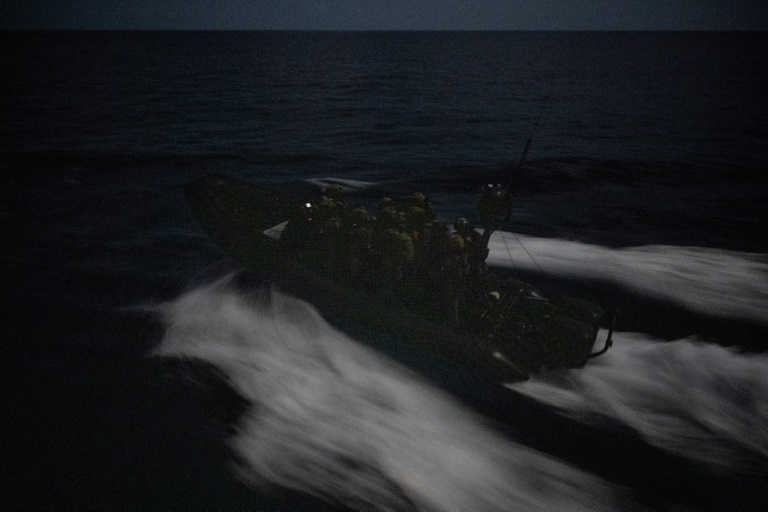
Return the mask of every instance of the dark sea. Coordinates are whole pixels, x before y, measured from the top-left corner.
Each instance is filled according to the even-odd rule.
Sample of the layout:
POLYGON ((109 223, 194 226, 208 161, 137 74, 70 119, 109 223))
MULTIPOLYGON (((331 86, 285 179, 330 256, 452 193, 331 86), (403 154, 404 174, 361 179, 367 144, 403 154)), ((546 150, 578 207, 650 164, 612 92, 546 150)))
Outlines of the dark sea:
POLYGON ((0 448, 0 505, 1 509, 382 511, 599 510, 768 510, 768 94, 768 38, 762 33, 540 32, 4 32, 0 86, 0 217, 2 229, 3 427, 0 448), (532 144, 519 174, 512 219, 491 241, 490 264, 548 290, 568 290, 619 308, 613 348, 581 369, 544 373, 525 382, 498 388, 464 369, 419 353, 382 333, 363 333, 264 282, 257 272, 242 272, 197 223, 182 195, 185 183, 218 172, 316 197, 327 182, 343 183, 348 198, 362 202, 425 192, 446 224, 461 215, 480 223, 475 207, 482 185, 497 182, 517 167, 528 138, 532 144))

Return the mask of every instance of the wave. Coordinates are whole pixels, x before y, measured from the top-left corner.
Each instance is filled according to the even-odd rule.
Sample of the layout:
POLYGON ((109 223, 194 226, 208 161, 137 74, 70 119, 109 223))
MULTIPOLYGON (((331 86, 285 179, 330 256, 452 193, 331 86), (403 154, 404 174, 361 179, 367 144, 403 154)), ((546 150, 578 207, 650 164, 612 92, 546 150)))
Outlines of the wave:
POLYGON ((526 382, 506 385, 512 389, 558 409, 567 415, 584 422, 601 424, 603 418, 608 417, 634 429, 650 444, 706 466, 721 473, 767 476, 768 469, 768 355, 740 354, 734 350, 689 339, 664 343, 639 333, 614 333, 615 347, 605 355, 592 361, 584 368, 539 375, 526 382))
POLYGON ((510 441, 475 413, 406 369, 334 329, 308 304, 273 290, 258 297, 236 291, 227 279, 191 291, 159 307, 167 329, 154 355, 199 359, 219 368, 233 388, 251 403, 231 444, 242 464, 238 472, 254 486, 275 485, 298 490, 359 510, 617 510, 626 499, 623 490, 536 451, 510 441))
POLYGON ((496 232, 489 243, 490 254, 487 262, 493 266, 544 272, 555 275, 570 276, 601 280, 618 284, 651 296, 670 300, 693 310, 715 316, 750 320, 768 325, 768 256, 757 254, 709 248, 665 246, 650 246, 616 249, 571 241, 538 238, 506 232, 496 232))
POLYGON ((381 183, 358 180, 347 179, 331 177, 326 177, 322 178, 313 178, 304 180, 308 183, 322 190, 332 184, 340 185, 345 191, 350 193, 363 191, 372 188, 380 186, 381 183))
MULTIPOLYGON (((688 190, 709 186, 721 186, 713 194, 719 198, 732 196, 732 192, 725 186, 740 187, 746 184, 759 188, 764 187, 761 168, 745 164, 740 166, 728 162, 724 164, 716 162, 710 158, 701 163, 691 163, 689 158, 681 160, 665 160, 617 158, 599 158, 575 155, 527 160, 520 174, 523 185, 519 191, 520 196, 526 196, 583 190, 592 187, 599 187, 603 201, 606 197, 605 187, 655 187, 657 193, 669 186, 674 193, 682 187, 688 190)), ((411 175, 411 180, 416 183, 434 184, 443 187, 467 190, 469 186, 478 188, 488 182, 498 182, 516 173, 519 163, 516 159, 505 163, 502 159, 497 164, 447 163, 434 170, 411 175)), ((571 148, 562 148, 566 154, 571 148)), ((623 201, 630 199, 624 195, 623 201)))
POLYGON ((757 168, 748 165, 736 166, 731 162, 722 163, 709 159, 704 163, 691 163, 690 159, 672 160, 601 158, 574 155, 555 158, 547 158, 531 161, 526 176, 526 188, 537 190, 545 190, 557 187, 570 189, 579 186, 614 184, 625 185, 667 185, 675 187, 685 186, 689 187, 710 184, 761 183, 760 174, 757 168))
POLYGON ((278 152, 270 150, 259 151, 251 150, 233 150, 229 148, 201 152, 198 147, 188 150, 180 148, 151 147, 146 149, 136 150, 66 149, 48 149, 28 151, 0 151, 0 161, 6 163, 11 170, 17 169, 26 172, 39 172, 46 173, 52 170, 101 174, 117 172, 126 169, 132 170, 138 167, 156 167, 177 169, 219 167, 223 170, 234 169, 240 172, 253 171, 252 166, 269 166, 302 165, 334 162, 334 155, 315 152, 278 152))

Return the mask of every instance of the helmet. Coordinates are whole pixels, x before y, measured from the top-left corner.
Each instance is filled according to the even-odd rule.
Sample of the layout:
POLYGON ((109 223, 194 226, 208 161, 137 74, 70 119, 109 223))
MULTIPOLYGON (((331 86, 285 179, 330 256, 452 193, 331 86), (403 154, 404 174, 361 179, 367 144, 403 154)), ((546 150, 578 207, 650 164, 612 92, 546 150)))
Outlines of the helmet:
POLYGON ((471 230, 469 221, 465 218, 462 217, 457 219, 454 224, 454 229, 458 232, 467 232, 470 228, 471 230))
POLYGON ((369 216, 366 209, 363 207, 355 207, 350 213, 350 220, 353 225, 363 227, 368 225, 369 221, 369 216))
POLYGON ((342 201, 344 194, 344 188, 337 184, 331 184, 325 189, 323 194, 331 199, 335 201, 342 201))
POLYGON ((427 203, 426 198, 424 194, 420 192, 415 192, 408 202, 408 206, 413 207, 425 208, 427 203))

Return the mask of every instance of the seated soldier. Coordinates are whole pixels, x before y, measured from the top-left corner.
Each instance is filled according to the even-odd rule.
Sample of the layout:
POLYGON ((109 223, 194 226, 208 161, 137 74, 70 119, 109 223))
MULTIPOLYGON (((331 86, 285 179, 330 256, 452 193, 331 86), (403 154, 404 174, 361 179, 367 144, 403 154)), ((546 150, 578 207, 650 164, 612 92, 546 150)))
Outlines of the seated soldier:
POLYGON ((344 199, 344 191, 343 187, 337 184, 331 184, 323 190, 323 195, 331 199, 340 206, 346 206, 344 199))
POLYGON ((456 220, 454 224, 455 232, 464 239, 465 249, 471 259, 471 253, 477 250, 481 236, 474 227, 467 219, 462 217, 456 220))
POLYGON ((355 207, 346 218, 347 223, 345 227, 346 241, 345 239, 346 251, 346 266, 350 277, 356 278, 361 276, 369 263, 373 229, 371 226, 371 218, 364 207, 355 207))

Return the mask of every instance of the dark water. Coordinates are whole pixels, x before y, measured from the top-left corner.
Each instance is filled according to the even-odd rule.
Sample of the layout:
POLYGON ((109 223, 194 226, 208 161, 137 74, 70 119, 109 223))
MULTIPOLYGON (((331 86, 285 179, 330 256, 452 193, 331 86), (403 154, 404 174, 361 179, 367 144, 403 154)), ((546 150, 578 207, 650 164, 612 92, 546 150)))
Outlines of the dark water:
POLYGON ((759 33, 40 33, 4 33, 0 139, 3 286, 6 320, 4 474, 0 494, 10 508, 159 508, 511 510, 765 509, 768 468, 768 362, 765 355, 768 329, 768 178, 767 39, 759 33), (384 338, 378 345, 399 363, 357 340, 355 328, 320 318, 309 307, 242 274, 218 283, 237 269, 201 231, 183 200, 184 183, 214 171, 312 193, 327 179, 342 180, 360 201, 422 189, 430 195, 444 221, 473 213, 478 189, 514 167, 529 136, 533 138, 510 228, 492 240, 491 262, 549 288, 567 287, 618 303, 623 312, 613 350, 582 370, 545 376, 503 391, 384 338))

